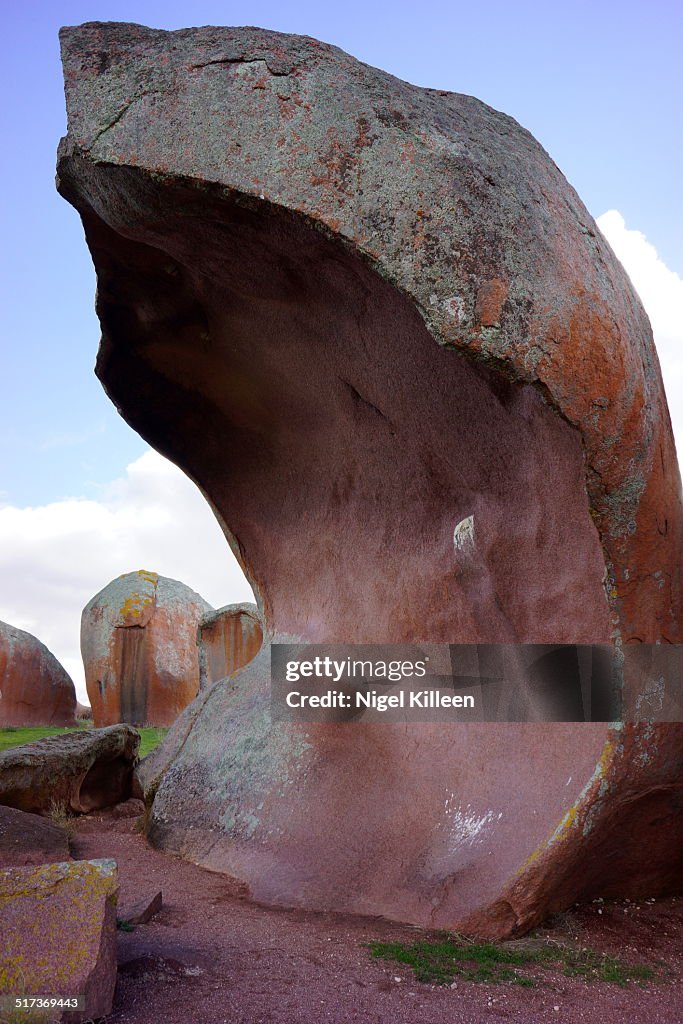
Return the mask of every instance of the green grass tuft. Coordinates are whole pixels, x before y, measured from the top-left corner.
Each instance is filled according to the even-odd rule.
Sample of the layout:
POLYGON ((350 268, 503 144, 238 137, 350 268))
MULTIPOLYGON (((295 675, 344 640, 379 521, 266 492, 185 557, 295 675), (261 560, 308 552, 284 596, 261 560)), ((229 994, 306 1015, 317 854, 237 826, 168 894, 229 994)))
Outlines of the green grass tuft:
POLYGON ((449 986, 455 979, 492 984, 509 983, 525 987, 534 987, 535 979, 522 969, 561 965, 566 976, 611 983, 624 987, 631 980, 641 985, 655 976, 655 972, 645 965, 628 965, 618 960, 588 949, 577 949, 556 945, 524 949, 514 949, 492 943, 471 943, 454 936, 431 941, 423 940, 411 944, 372 942, 368 947, 373 957, 394 961, 412 968, 418 982, 449 986))
POLYGON ((141 742, 139 751, 139 755, 141 759, 147 756, 162 742, 169 730, 167 727, 150 727, 146 726, 138 729, 141 736, 141 742))

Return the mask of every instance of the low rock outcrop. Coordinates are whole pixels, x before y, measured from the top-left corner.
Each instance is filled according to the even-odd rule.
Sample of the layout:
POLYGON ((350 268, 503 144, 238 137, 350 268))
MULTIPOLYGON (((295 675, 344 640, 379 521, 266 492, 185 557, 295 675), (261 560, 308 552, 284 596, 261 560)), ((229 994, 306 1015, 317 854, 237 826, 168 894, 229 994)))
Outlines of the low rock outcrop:
POLYGON ((74 726, 77 702, 74 683, 68 674, 47 647, 32 634, 0 621, 0 727, 15 726, 74 726))
POLYGON ((66 861, 70 859, 68 838, 64 829, 41 815, 27 813, 18 809, 0 804, 0 867, 34 865, 66 861))
POLYGON ((0 753, 0 804, 35 813, 48 814, 56 806, 62 806, 67 812, 84 813, 114 805, 135 796, 133 779, 140 741, 140 733, 126 724, 101 729, 77 730, 66 734, 47 737, 0 753))
POLYGON ((0 944, 0 995, 24 994, 63 997, 83 996, 83 1006, 80 1010, 56 1006, 43 1016, 36 1012, 26 1014, 26 1019, 74 1024, 103 1017, 111 1012, 117 971, 116 946, 116 906, 118 890, 117 866, 112 859, 49 864, 37 867, 16 867, 0 870, 0 905, 2 909, 2 940, 0 944))
POLYGON ((85 668, 86 684, 95 726, 101 726, 124 722, 135 725, 168 726, 197 694, 199 687, 199 664, 196 638, 199 621, 212 608, 202 597, 183 584, 151 572, 141 570, 117 577, 87 603, 82 615, 81 630, 81 649, 85 668))
POLYGON ((468 96, 413 87, 318 41, 251 28, 160 31, 133 25, 90 24, 62 31, 69 132, 59 151, 59 189, 79 211, 97 270, 102 339, 96 371, 127 422, 193 478, 210 500, 258 597, 267 643, 238 676, 204 689, 179 719, 145 777, 154 798, 151 837, 158 845, 246 881, 254 898, 275 903, 385 915, 430 926, 501 936, 528 929, 549 912, 591 895, 658 893, 680 884, 682 726, 549 723, 297 723, 272 721, 269 643, 280 640, 355 643, 681 643, 683 527, 680 478, 658 362, 647 317, 626 275, 584 206, 540 145, 511 118, 468 96))
POLYGON ((255 605, 245 603, 226 606, 206 615, 200 622, 197 639, 199 651, 200 681, 200 690, 222 679, 232 676, 252 660, 260 650, 263 640, 262 624, 255 605))

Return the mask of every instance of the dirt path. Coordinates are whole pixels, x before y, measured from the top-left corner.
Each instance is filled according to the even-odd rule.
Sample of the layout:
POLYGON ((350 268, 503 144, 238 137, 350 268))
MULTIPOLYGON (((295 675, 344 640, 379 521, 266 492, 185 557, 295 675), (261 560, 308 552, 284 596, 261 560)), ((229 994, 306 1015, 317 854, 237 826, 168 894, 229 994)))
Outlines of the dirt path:
POLYGON ((81 820, 73 846, 77 858, 114 857, 120 866, 121 907, 163 890, 164 908, 156 919, 130 933, 119 932, 119 973, 114 1010, 107 1024, 345 1024, 350 1021, 365 1024, 478 1024, 501 1021, 624 1024, 680 1024, 683 1020, 683 900, 588 905, 562 917, 550 934, 560 942, 572 941, 633 963, 646 963, 657 968, 658 980, 641 987, 632 981, 622 988, 615 985, 571 979, 543 969, 534 988, 461 982, 453 989, 416 983, 410 969, 371 958, 364 944, 371 940, 411 942, 424 933, 383 920, 262 908, 247 901, 237 882, 151 849, 130 822, 93 817, 81 820))

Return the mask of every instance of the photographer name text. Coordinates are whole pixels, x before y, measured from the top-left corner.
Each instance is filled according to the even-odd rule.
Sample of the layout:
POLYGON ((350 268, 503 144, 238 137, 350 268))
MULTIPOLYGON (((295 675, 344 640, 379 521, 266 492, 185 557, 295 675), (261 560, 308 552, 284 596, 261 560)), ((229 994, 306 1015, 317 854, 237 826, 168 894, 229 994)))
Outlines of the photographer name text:
POLYGON ((345 710, 372 709, 380 712, 392 709, 439 709, 443 708, 460 709, 473 709, 475 705, 473 695, 463 695, 443 692, 437 689, 413 690, 400 690, 394 693, 382 693, 376 690, 357 690, 352 693, 334 689, 318 693, 306 693, 295 690, 287 692, 285 699, 287 706, 293 709, 340 709, 345 710))

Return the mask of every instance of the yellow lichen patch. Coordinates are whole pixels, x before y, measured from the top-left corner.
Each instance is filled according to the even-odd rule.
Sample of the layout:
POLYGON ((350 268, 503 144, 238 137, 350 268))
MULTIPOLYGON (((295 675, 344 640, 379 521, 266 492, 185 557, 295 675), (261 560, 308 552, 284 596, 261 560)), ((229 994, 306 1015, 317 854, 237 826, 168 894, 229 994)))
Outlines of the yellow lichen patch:
POLYGON ((518 876, 540 857, 542 853, 559 840, 566 838, 569 832, 575 824, 581 807, 584 801, 596 784, 604 780, 614 752, 614 743, 608 739, 605 744, 595 769, 589 781, 582 791, 577 801, 569 807, 559 824, 549 839, 537 847, 525 861, 517 873, 518 876))
POLYGON ((557 831, 569 829, 573 825, 577 817, 578 809, 574 804, 568 810, 560 823, 557 831))
POLYGON ((145 583, 151 584, 151 587, 144 587, 129 594, 119 609, 119 616, 128 623, 138 621, 154 602, 156 598, 156 590, 158 582, 158 573, 144 570, 138 570, 136 575, 145 583))
POLYGON ((6 869, 0 872, 0 902, 2 922, 0 950, 0 994, 45 993, 66 995, 85 992, 92 978, 98 978, 98 991, 90 996, 94 1017, 109 1012, 115 981, 115 903, 118 887, 116 863, 111 860, 95 860, 6 869))
POLYGON ((142 570, 138 570, 137 573, 141 578, 146 580, 152 583, 156 587, 159 578, 157 573, 152 571, 142 570))

